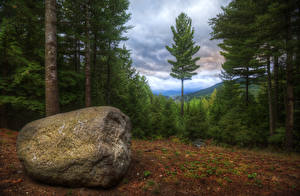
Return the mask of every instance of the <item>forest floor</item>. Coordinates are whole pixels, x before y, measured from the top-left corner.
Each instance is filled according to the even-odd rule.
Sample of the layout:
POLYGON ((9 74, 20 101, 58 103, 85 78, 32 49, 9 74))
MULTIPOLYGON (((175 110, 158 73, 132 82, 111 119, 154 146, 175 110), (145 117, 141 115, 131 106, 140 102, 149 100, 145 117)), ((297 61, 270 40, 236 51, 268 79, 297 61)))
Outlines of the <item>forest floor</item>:
POLYGON ((294 154, 272 153, 260 151, 255 151, 231 148, 223 148, 209 145, 205 147, 199 148, 181 143, 177 138, 172 138, 168 140, 158 140, 154 141, 132 140, 132 163, 125 177, 116 187, 109 189, 67 188, 63 187, 46 185, 35 181, 26 176, 18 159, 16 153, 16 139, 18 132, 8 130, 0 128, 0 195, 59 195, 63 196, 96 195, 117 195, 115 196, 127 195, 234 195, 300 195, 300 154, 294 154))

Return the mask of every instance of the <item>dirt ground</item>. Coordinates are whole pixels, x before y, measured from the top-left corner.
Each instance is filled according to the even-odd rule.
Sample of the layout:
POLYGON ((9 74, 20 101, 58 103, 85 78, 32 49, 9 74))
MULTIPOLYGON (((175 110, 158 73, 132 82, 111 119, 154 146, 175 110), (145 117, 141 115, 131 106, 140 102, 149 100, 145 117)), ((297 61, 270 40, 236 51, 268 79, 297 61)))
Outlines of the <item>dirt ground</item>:
POLYGON ((69 187, 50 186, 33 180, 26 176, 16 154, 16 139, 18 132, 12 131, 5 129, 0 129, 0 195, 39 195, 48 196, 57 195, 61 196, 100 195, 114 195, 118 196, 127 195, 228 195, 300 195, 300 155, 295 154, 287 155, 287 154, 260 152, 227 148, 223 148, 212 146, 197 148, 191 145, 182 144, 177 138, 172 138, 168 140, 158 140, 154 141, 132 140, 132 163, 125 177, 116 187, 109 189, 67 188, 69 187))

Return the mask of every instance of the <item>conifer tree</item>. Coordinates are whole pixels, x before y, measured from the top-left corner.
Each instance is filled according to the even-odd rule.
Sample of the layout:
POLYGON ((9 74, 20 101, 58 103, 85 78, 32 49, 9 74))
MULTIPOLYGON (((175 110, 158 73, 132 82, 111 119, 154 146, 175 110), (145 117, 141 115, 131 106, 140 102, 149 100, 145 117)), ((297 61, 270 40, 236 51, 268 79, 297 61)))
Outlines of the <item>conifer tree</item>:
POLYGON ((59 104, 58 87, 57 64, 56 59, 57 61, 57 48, 56 27, 56 23, 57 19, 56 14, 56 0, 46 0, 45 3, 45 45, 45 77, 46 109, 46 116, 53 115, 59 113, 59 104))
POLYGON ((86 3, 86 7, 85 22, 85 41, 86 39, 85 44, 85 105, 86 107, 90 107, 91 105, 91 68, 90 61, 91 63, 90 56, 91 56, 90 51, 90 15, 90 1, 88 0, 86 3))
POLYGON ((256 42, 252 39, 254 34, 256 31, 253 24, 255 20, 255 15, 257 8, 253 2, 251 1, 236 0, 231 2, 227 7, 223 8, 223 13, 218 14, 217 17, 211 19, 210 24, 212 27, 213 31, 211 34, 213 39, 222 39, 223 43, 219 44, 220 48, 222 49, 221 53, 225 58, 225 62, 222 66, 224 72, 222 73, 224 78, 236 79, 241 78, 245 86, 245 104, 248 105, 249 99, 249 86, 253 80, 262 75, 265 70, 261 66, 258 61, 255 57, 258 46, 256 42))
POLYGON ((192 58, 199 50, 201 46, 195 46, 195 42, 193 41, 194 29, 192 26, 192 20, 185 13, 181 13, 176 19, 176 29, 172 25, 171 28, 173 34, 173 38, 174 44, 172 44, 172 47, 166 46, 166 48, 176 59, 176 61, 168 60, 169 63, 173 66, 170 75, 174 78, 181 80, 181 114, 183 117, 184 111, 184 100, 183 96, 184 92, 184 80, 188 80, 192 78, 192 76, 198 74, 194 71, 201 66, 195 64, 201 58, 199 57, 192 58))

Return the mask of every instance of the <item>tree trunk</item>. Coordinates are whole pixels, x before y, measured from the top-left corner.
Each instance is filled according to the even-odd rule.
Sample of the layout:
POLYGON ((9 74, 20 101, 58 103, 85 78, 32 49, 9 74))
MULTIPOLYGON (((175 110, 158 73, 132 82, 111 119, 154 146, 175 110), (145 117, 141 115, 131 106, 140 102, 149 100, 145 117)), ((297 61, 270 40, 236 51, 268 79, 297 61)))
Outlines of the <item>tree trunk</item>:
POLYGON ((106 89, 106 104, 109 105, 110 105, 110 83, 111 73, 110 60, 110 56, 109 54, 107 61, 107 82, 106 86, 107 84, 106 89))
POLYGON ((275 56, 274 59, 274 126, 275 124, 274 128, 276 131, 278 120, 278 109, 279 99, 278 95, 279 89, 279 74, 278 76, 279 72, 279 67, 278 56, 275 56))
POLYGON ((74 50, 75 48, 74 53, 74 61, 73 59, 74 63, 74 71, 77 72, 78 72, 77 67, 78 69, 77 61, 77 57, 78 59, 77 54, 77 39, 78 38, 74 37, 74 50))
POLYGON ((286 139, 285 143, 288 150, 291 150, 293 145, 293 141, 294 111, 294 102, 293 81, 293 61, 292 63, 293 57, 293 50, 290 42, 292 38, 291 25, 291 21, 290 10, 288 10, 286 16, 287 29, 286 36, 286 46, 287 50, 286 63, 286 86, 287 90, 286 99, 286 139))
POLYGON ((76 62, 77 66, 77 73, 81 72, 80 71, 81 64, 80 59, 81 55, 80 46, 80 42, 77 38, 77 47, 76 45, 77 49, 76 51, 77 53, 77 64, 76 62))
POLYGON ((8 115, 6 110, 6 106, 7 105, 3 104, 1 105, 0 106, 0 128, 8 128, 7 117, 8 115))
POLYGON ((86 107, 90 107, 91 105, 91 79, 90 66, 91 68, 90 61, 90 40, 90 26, 89 19, 90 21, 89 14, 89 2, 88 0, 86 7, 86 30, 85 35, 86 33, 85 54, 85 105, 86 107))
MULTIPOLYGON (((6 42, 7 38, 6 35, 3 40, 3 55, 4 59, 2 59, 3 61, 3 65, 1 65, 0 76, 2 78, 5 80, 9 74, 8 73, 9 64, 7 58, 7 46, 6 42)), ((0 128, 8 128, 8 120, 7 116, 8 116, 6 107, 6 103, 2 103, 2 105, 0 105, 0 128)), ((2 95, 6 95, 6 93, 5 89, 1 89, 3 90, 0 92, 2 95)))
MULTIPOLYGON (((246 90, 246 106, 248 106, 249 100, 249 77, 247 72, 246 78, 246 82, 245 86, 246 90)), ((249 69, 247 66, 247 71, 248 73, 249 69)))
POLYGON ((269 113, 269 127, 270 135, 272 136, 274 133, 274 118, 273 107, 273 103, 272 86, 272 81, 270 67, 270 59, 268 56, 267 63, 267 68, 268 84, 268 97, 269 113))
POLYGON ((184 114, 184 81, 185 80, 181 79, 181 115, 183 118, 184 114))
POLYGON ((93 53, 93 65, 92 72, 95 73, 96 67, 97 53, 97 33, 95 32, 94 38, 93 53))
POLYGON ((45 3, 45 94, 46 116, 53 115, 59 113, 59 101, 58 88, 57 65, 57 49, 56 26, 56 21, 57 23, 56 14, 56 0, 46 0, 45 3))

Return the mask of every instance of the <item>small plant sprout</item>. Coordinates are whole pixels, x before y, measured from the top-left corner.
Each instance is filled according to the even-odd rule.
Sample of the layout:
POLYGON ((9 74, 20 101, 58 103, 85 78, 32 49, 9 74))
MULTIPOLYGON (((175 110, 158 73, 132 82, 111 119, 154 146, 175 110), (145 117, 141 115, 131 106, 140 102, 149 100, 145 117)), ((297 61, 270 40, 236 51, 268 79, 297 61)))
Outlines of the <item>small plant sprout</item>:
POLYGON ((145 171, 144 172, 144 177, 147 177, 151 175, 151 172, 147 170, 145 171))
POLYGON ((257 177, 257 173, 251 173, 253 174, 248 174, 248 178, 251 179, 255 179, 257 177))

